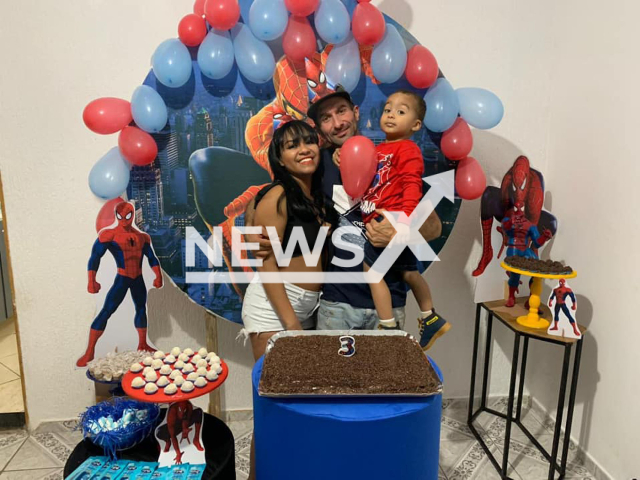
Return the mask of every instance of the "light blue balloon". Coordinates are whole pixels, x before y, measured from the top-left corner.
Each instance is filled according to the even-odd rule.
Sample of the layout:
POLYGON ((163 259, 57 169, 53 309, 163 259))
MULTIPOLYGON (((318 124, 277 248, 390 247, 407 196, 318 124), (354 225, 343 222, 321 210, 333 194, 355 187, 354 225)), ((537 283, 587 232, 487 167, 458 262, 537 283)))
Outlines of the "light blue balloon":
POLYGON ((438 78, 435 84, 429 88, 425 96, 425 101, 427 106, 427 110, 424 123, 429 130, 436 132, 443 132, 451 127, 458 116, 459 110, 458 98, 455 91, 449 82, 444 78, 438 78))
POLYGON ((375 78, 382 83, 393 83, 401 78, 405 71, 407 60, 407 52, 405 44, 397 29, 392 24, 386 24, 386 30, 383 39, 377 44, 373 48, 371 59, 371 65, 375 78))
POLYGON ((137 126, 148 133, 156 133, 162 130, 166 125, 168 118, 168 114, 166 104, 160 95, 152 88, 145 85, 138 86, 132 95, 131 104, 131 109, 133 118, 137 126))
POLYGON ((205 76, 214 80, 224 78, 232 70, 234 63, 234 58, 233 45, 229 31, 211 29, 199 47, 197 57, 197 62, 201 71, 205 76))
POLYGON ((351 34, 349 33, 345 42, 335 46, 330 52, 326 62, 325 73, 329 82, 334 85, 341 84, 343 88, 349 92, 353 91, 359 83, 361 72, 361 64, 358 44, 351 34))
POLYGON ((125 192, 129 183, 131 166, 122 156, 118 147, 114 147, 98 160, 91 170, 89 176, 89 186, 92 192, 97 196, 106 200, 116 198, 125 192))
POLYGON ((280 37, 284 32, 287 26, 288 20, 288 13, 283 0, 255 0, 251 6, 249 16, 249 26, 254 36, 260 40, 266 41, 270 41, 280 37))
POLYGON ((169 39, 161 43, 157 48, 152 57, 152 67, 155 75, 160 82, 167 87, 176 88, 180 87, 187 83, 191 75, 192 69, 191 57, 188 48, 177 39, 169 39))
POLYGON ((339 0, 320 0, 319 7, 315 13, 314 20, 316 29, 320 37, 326 42, 332 44, 338 44, 344 42, 348 37, 351 27, 351 19, 347 10, 343 3, 339 0))
POLYGON ((267 44, 254 36, 249 27, 239 22, 232 30, 231 36, 233 41, 234 53, 237 65, 240 71, 249 81, 259 84, 269 81, 273 76, 275 68, 275 59, 271 50, 267 44))
POLYGON ((479 129, 489 129, 494 127, 499 124, 503 117, 504 113, 504 107, 500 99, 493 93, 487 90, 479 88, 459 88, 456 92, 460 108, 460 116, 470 125, 479 129))

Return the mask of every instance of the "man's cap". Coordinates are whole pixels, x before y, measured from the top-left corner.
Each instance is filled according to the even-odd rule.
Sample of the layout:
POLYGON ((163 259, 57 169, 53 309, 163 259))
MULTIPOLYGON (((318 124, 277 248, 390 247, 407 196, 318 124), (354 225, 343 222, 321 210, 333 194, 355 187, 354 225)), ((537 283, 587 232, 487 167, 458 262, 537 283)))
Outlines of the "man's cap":
POLYGON ((342 86, 338 84, 333 90, 331 90, 325 95, 319 98, 315 101, 311 103, 308 109, 307 116, 313 120, 316 125, 318 124, 317 120, 317 116, 319 112, 319 107, 327 100, 334 98, 342 98, 346 100, 353 105, 353 102, 349 93, 342 86))

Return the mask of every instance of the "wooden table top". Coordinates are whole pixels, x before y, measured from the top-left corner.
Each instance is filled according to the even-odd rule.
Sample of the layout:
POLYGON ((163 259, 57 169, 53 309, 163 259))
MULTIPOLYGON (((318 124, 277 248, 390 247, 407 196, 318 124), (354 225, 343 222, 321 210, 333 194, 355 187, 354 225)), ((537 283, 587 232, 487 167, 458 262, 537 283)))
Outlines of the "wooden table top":
MULTIPOLYGON (((508 327, 514 331, 543 339, 548 339, 567 344, 576 343, 579 339, 549 335, 546 329, 535 329, 523 326, 517 322, 517 318, 528 314, 528 310, 523 307, 527 297, 516 298, 516 305, 513 307, 505 307, 506 300, 499 300, 481 303, 493 313, 496 318, 497 318, 508 327)), ((553 317, 548 306, 542 302, 541 307, 543 312, 540 316, 550 321, 553 317)), ((588 329, 584 326, 577 324, 583 336, 588 329)))

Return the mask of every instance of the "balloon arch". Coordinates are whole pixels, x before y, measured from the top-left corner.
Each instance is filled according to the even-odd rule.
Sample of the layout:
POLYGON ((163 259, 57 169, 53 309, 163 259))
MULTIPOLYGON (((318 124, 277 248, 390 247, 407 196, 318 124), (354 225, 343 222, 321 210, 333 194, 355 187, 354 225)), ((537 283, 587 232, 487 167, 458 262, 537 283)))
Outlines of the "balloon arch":
POLYGON ((437 253, 445 243, 455 222, 461 199, 478 199, 487 184, 480 164, 469 155, 474 141, 470 127, 489 129, 501 122, 504 106, 492 92, 477 88, 454 88, 439 70, 435 56, 396 22, 367 1, 344 0, 196 0, 193 10, 178 24, 178 37, 162 42, 153 54, 151 71, 142 85, 135 88, 130 101, 113 98, 99 98, 86 106, 83 116, 86 126, 98 135, 119 133, 118 144, 97 161, 89 174, 89 186, 94 194, 107 201, 95 222, 98 230, 113 221, 113 206, 124 193, 135 203, 137 224, 150 235, 163 269, 192 300, 228 320, 240 323, 241 298, 246 284, 189 282, 192 273, 212 272, 206 256, 198 248, 189 262, 189 235, 197 234, 206 240, 217 225, 223 234, 218 243, 226 261, 219 271, 234 271, 230 261, 230 227, 244 225, 244 207, 261 186, 270 181, 264 160, 275 118, 285 115, 303 119, 308 103, 307 86, 322 79, 344 86, 360 109, 360 132, 377 144, 385 138, 377 125, 386 96, 400 88, 410 89, 424 96, 427 104, 426 126, 413 137, 427 161, 425 176, 456 169, 456 202, 442 202, 435 208, 443 223, 443 235, 430 244, 437 253), (305 58, 317 67, 318 78, 311 80, 305 58))

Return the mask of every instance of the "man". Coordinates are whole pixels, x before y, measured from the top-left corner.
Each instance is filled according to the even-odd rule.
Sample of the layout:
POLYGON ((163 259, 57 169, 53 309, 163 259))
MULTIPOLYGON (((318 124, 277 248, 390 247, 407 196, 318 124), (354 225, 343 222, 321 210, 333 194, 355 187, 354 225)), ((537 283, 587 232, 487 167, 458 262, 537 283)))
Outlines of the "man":
MULTIPOLYGON (((361 229, 365 228, 358 203, 352 200, 345 192, 338 167, 334 164, 333 157, 338 149, 350 138, 358 134, 359 108, 354 105, 348 92, 338 86, 335 91, 323 97, 311 105, 307 116, 313 120, 319 133, 325 141, 326 147, 321 150, 321 165, 324 169, 323 188, 327 197, 332 199, 336 209, 340 215, 340 226, 355 226, 361 229)), ((368 284, 324 284, 318 312, 317 330, 377 329, 379 321, 368 284)), ((366 236, 347 235, 342 238, 351 243, 359 244, 363 248, 367 239, 375 248, 388 246, 396 231, 380 210, 380 217, 366 224, 366 236)), ((399 327, 403 328, 405 319, 404 308, 406 301, 406 287, 398 275, 389 273, 384 277, 391 292, 395 318, 399 319, 399 327)), ((440 236, 442 227, 435 210, 419 230, 425 240, 430 241, 440 236)), ((329 272, 363 272, 362 262, 352 267, 340 267, 330 263, 327 268, 329 272)), ((260 243, 261 251, 255 256, 263 256, 263 250, 271 248, 268 238, 248 235, 250 242, 260 243)), ((353 253, 335 246, 332 253, 336 257, 348 260, 353 259, 353 253)), ((254 211, 252 203, 247 209, 245 216, 245 225, 252 225, 254 211)))

